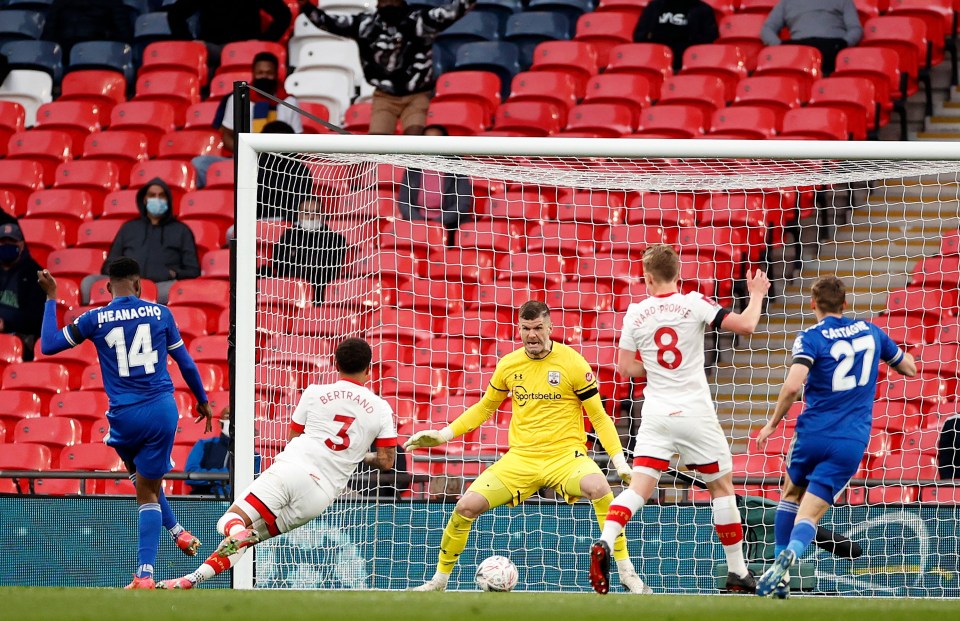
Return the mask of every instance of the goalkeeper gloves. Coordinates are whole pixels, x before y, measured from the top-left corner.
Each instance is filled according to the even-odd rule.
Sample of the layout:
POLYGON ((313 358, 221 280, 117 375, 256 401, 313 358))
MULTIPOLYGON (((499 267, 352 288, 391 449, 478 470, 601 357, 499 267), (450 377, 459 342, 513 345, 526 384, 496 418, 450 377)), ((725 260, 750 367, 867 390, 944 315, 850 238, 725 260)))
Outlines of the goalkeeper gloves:
POLYGON ((633 469, 627 464, 626 458, 622 452, 611 457, 611 462, 617 473, 625 485, 629 485, 632 480, 633 469))
POLYGON ((449 426, 437 430, 427 430, 418 432, 412 436, 404 445, 404 449, 408 450, 420 448, 428 448, 435 447, 448 442, 453 439, 454 435, 449 426))

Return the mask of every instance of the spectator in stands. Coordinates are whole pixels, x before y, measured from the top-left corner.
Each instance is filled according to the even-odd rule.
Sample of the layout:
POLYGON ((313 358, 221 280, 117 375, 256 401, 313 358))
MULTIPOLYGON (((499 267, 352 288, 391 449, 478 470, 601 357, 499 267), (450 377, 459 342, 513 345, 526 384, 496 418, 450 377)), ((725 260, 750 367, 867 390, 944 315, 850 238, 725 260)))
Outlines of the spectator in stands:
MULTIPOLYGON (((448 232, 448 245, 454 245, 454 236, 461 223, 471 218, 473 211, 471 181, 464 176, 433 171, 410 169, 405 172, 399 192, 398 205, 402 218, 406 220, 427 220, 441 223, 448 232)), ((424 134, 430 136, 449 136, 447 130, 439 125, 431 125, 424 129, 424 134)))
MULTIPOLYGON (((163 180, 155 177, 138 191, 136 197, 141 216, 122 225, 113 242, 103 267, 103 273, 107 274, 107 267, 112 260, 122 256, 133 258, 140 264, 142 276, 157 283, 158 301, 165 305, 170 287, 178 280, 197 278, 200 274, 200 267, 193 233, 189 227, 174 216, 172 209, 172 192, 163 180)), ((94 282, 103 276, 86 277, 81 286, 87 297, 94 282)))
POLYGON ((7 224, 18 224, 18 219, 13 215, 2 209, 0 209, 0 226, 7 224))
POLYGON ((43 34, 43 40, 56 41, 61 45, 65 63, 74 44, 88 41, 116 41, 129 43, 133 42, 133 14, 122 0, 54 0, 47 13, 43 34))
POLYGON ((837 53, 847 47, 856 45, 862 37, 863 31, 856 8, 854 0, 780 0, 770 13, 761 31, 761 37, 765 45, 771 46, 783 43, 812 46, 821 51, 823 61, 822 68, 824 76, 833 72, 837 53), (779 34, 782 28, 788 28, 790 37, 788 41, 781 41, 779 34))
POLYGON ((36 274, 43 269, 30 255, 20 228, 15 222, 0 225, 0 332, 16 334, 24 344, 23 355, 25 360, 33 360, 33 347, 40 334, 46 295, 40 287, 36 274))
POLYGON ((451 25, 474 7, 476 0, 453 0, 446 4, 432 8, 411 8, 402 0, 378 0, 376 12, 351 15, 330 15, 316 7, 313 0, 299 0, 300 11, 316 26, 333 34, 355 40, 359 46, 360 61, 366 79, 374 88, 369 134, 394 134, 398 117, 402 122, 404 135, 422 135, 426 122, 426 114, 435 81, 432 45, 437 34, 451 25))
POLYGON ((297 278, 310 282, 314 288, 314 301, 319 304, 323 301, 325 285, 339 278, 346 256, 348 245, 344 236, 327 226, 320 202, 316 197, 307 197, 301 201, 297 225, 287 230, 278 243, 273 246, 273 256, 270 265, 261 270, 261 275, 297 278))
POLYGON ((165 8, 173 38, 190 41, 195 38, 188 27, 187 19, 198 14, 199 26, 197 39, 206 42, 212 67, 218 65, 221 47, 227 43, 250 40, 281 41, 293 18, 291 12, 283 0, 178 0, 165 8), (262 30, 261 11, 269 17, 267 28, 262 30))
POLYGON ((718 28, 713 7, 700 0, 653 0, 644 9, 634 31, 634 42, 666 44, 673 51, 673 66, 675 71, 680 71, 683 54, 687 48, 693 45, 713 43, 719 36, 718 28))
POLYGON ((945 420, 941 429, 938 442, 938 470, 940 479, 949 480, 960 479, 960 413, 945 420))
MULTIPOLYGON (((254 133, 261 133, 270 122, 281 121, 291 128, 293 133, 303 133, 302 120, 299 113, 292 109, 277 103, 272 99, 250 90, 251 124, 250 130, 254 133)), ((278 82, 279 68, 279 61, 276 56, 268 52, 261 52, 254 57, 252 65, 252 86, 294 106, 298 105, 296 98, 287 94, 282 84, 278 82)), ((219 127, 223 140, 225 151, 235 151, 236 141, 234 126, 234 117, 233 94, 225 97, 214 121, 219 127)), ((198 187, 205 187, 206 173, 212 163, 228 158, 216 156, 201 156, 193 159, 192 163, 197 172, 198 187)))
MULTIPOLYGON (((210 472, 229 473, 233 465, 233 453, 230 426, 230 408, 224 408, 219 415, 221 430, 220 436, 213 438, 202 438, 198 440, 188 455, 183 471, 190 473, 210 472)), ((184 481, 191 494, 215 495, 221 497, 229 497, 231 493, 230 481, 220 480, 213 481, 203 480, 188 480, 184 481)), ((254 451, 254 472, 260 472, 261 455, 254 451)))

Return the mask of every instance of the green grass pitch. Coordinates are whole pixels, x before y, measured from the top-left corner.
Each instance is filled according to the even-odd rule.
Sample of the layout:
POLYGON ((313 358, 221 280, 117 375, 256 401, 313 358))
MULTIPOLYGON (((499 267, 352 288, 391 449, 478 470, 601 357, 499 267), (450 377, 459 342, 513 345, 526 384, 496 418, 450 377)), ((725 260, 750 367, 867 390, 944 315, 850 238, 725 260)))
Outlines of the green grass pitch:
POLYGON ((366 621, 441 620, 461 621, 503 619, 519 619, 523 621, 630 621, 747 621, 820 621, 866 619, 943 621, 960 618, 960 601, 945 600, 797 597, 787 601, 768 600, 747 596, 650 596, 538 593, 442 593, 291 591, 238 591, 202 589, 184 592, 141 591, 133 592, 110 589, 21 588, 0 588, 0 619, 20 620, 95 621, 213 621, 226 620, 289 621, 330 619, 366 621))

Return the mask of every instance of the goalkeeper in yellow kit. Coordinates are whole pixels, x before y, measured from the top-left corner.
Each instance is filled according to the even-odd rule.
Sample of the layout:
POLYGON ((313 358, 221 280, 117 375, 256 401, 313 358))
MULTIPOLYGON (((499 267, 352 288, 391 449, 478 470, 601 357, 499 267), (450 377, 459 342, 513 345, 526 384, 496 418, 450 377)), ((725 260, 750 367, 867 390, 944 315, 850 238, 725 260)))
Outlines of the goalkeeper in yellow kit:
MULTIPOLYGON (((509 451, 476 479, 456 505, 442 536, 436 573, 429 581, 413 590, 420 591, 442 591, 446 589, 450 574, 466 544, 472 524, 480 514, 504 504, 518 505, 541 488, 547 487, 555 490, 571 503, 582 497, 591 500, 601 529, 614 496, 604 474, 586 452, 583 413, 584 409, 620 478, 629 483, 632 472, 626 461, 614 424, 603 408, 595 377, 585 359, 575 349, 550 340, 551 326, 549 308, 540 301, 528 301, 520 307, 519 329, 524 346, 499 360, 484 397, 445 428, 415 433, 404 446, 408 449, 435 447, 476 428, 495 414, 503 399, 512 394, 513 406, 509 434, 509 451)), ((613 554, 616 561, 621 583, 634 594, 651 592, 633 568, 622 533, 615 543, 613 554)))

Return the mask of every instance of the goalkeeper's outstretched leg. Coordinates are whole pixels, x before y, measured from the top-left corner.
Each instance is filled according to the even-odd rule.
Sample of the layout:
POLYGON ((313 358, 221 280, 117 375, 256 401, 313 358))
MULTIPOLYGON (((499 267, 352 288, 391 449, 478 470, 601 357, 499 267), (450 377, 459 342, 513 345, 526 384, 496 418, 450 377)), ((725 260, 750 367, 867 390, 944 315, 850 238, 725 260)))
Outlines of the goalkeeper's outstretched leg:
MULTIPOLYGON (((452 571, 464 549, 466 545, 472 525, 476 518, 491 509, 491 502, 482 494, 468 490, 457 504, 445 528, 441 539, 437 565, 434 576, 424 584, 410 589, 414 591, 445 591, 452 571)), ((509 502, 508 498, 496 506, 509 502)))

